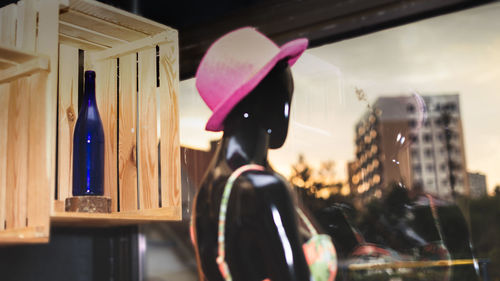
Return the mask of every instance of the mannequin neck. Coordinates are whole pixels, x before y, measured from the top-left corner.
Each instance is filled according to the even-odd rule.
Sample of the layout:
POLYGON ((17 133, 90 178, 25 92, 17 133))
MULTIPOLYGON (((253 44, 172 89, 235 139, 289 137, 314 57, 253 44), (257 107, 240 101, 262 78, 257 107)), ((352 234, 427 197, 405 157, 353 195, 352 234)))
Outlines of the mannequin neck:
POLYGON ((230 125, 232 129, 225 129, 222 141, 222 147, 221 151, 223 158, 231 169, 236 169, 247 164, 256 164, 264 166, 267 166, 267 155, 269 147, 269 135, 264 128, 259 127, 250 120, 246 119, 240 119, 230 125))

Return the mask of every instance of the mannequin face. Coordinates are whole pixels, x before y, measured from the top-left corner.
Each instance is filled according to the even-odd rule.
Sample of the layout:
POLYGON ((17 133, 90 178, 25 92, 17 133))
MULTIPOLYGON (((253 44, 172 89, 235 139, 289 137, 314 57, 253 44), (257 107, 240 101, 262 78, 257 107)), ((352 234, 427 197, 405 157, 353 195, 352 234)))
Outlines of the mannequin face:
POLYGON ((293 93, 293 83, 292 74, 288 65, 281 73, 277 74, 277 80, 273 88, 270 92, 269 102, 263 104, 265 112, 269 112, 269 117, 271 118, 266 119, 270 135, 270 148, 280 148, 285 142, 288 131, 288 125, 290 118, 290 111, 293 93))
POLYGON ((290 68, 285 60, 281 60, 250 94, 241 101, 226 118, 225 125, 226 129, 233 127, 233 123, 247 128, 257 126, 264 129, 269 135, 269 147, 274 149, 282 146, 287 136, 290 113, 291 101, 293 93, 293 80, 290 68), (232 122, 240 118, 239 122, 232 122))
POLYGON ((267 77, 266 81, 263 81, 264 86, 260 95, 262 98, 260 102, 262 112, 261 119, 261 124, 263 124, 266 130, 270 135, 270 148, 276 149, 282 146, 286 140, 288 129, 290 114, 291 102, 293 94, 293 81, 290 69, 287 63, 286 66, 278 66, 278 69, 267 77))

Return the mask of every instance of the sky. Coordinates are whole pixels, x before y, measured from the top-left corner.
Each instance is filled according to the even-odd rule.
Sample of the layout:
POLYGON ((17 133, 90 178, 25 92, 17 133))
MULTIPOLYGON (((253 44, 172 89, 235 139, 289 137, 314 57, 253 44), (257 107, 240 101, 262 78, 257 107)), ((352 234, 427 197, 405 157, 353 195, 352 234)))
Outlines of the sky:
MULTIPOLYGON (((295 87, 291 110, 290 132, 285 145, 280 149, 271 151, 269 157, 272 164, 284 175, 289 175, 291 165, 297 161, 299 153, 303 153, 307 162, 316 167, 323 161, 333 160, 336 164, 336 174, 339 180, 346 180, 346 162, 354 160, 354 125, 366 110, 368 103, 372 104, 378 96, 392 96, 409 95, 414 92, 424 95, 441 94, 459 94, 468 171, 486 173, 488 187, 491 192, 496 184, 500 185, 500 127, 498 123, 500 114, 500 3, 493 3, 485 6, 445 15, 307 50, 292 69, 295 87), (368 101, 359 101, 355 94, 355 88, 362 89, 367 95, 368 101)), ((199 97, 194 86, 194 79, 181 81, 179 101, 180 111, 181 144, 206 150, 210 139, 219 139, 222 134, 203 131, 211 112, 199 97)))

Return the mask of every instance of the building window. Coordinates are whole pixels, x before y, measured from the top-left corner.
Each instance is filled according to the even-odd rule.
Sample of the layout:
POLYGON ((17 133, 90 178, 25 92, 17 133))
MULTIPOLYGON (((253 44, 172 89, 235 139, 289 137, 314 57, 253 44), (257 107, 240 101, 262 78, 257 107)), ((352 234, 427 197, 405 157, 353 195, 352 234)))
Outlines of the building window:
POLYGON ((449 103, 445 105, 444 108, 445 110, 450 111, 455 111, 456 109, 456 104, 454 103, 449 103))
POLYGON ((413 158, 417 158, 419 155, 419 153, 417 149, 412 149, 411 151, 411 155, 413 158))
POLYGON ((443 164, 440 165, 441 172, 442 170, 443 172, 446 171, 447 165, 443 163, 443 164))
POLYGON ((435 167, 431 164, 427 164, 426 167, 427 172, 432 172, 434 168, 435 167))
POLYGON ((414 134, 410 134, 410 135, 409 137, 411 142, 414 143, 418 143, 418 136, 414 134))
POLYGON ((416 173, 420 173, 421 171, 421 165, 417 164, 415 166, 414 164, 413 171, 416 173))
POLYGON ((417 123, 416 120, 413 119, 408 121, 408 126, 411 128, 415 128, 417 127, 417 123))
POLYGON ((426 149, 425 149, 424 153, 426 157, 431 157, 432 155, 432 149, 428 148, 426 149))
POLYGON ((423 138, 425 142, 430 142, 432 140, 432 136, 429 134, 425 134, 423 138))
POLYGON ((412 104, 408 104, 407 107, 407 112, 410 113, 414 113, 415 111, 415 106, 412 104))

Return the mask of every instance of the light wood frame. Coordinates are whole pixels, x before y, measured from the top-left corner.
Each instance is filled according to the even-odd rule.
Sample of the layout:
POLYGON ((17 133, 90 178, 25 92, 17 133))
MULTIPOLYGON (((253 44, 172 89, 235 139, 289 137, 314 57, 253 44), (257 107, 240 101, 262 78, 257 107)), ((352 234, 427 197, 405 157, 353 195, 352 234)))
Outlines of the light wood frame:
POLYGON ((105 226, 157 221, 181 220, 180 153, 177 97, 179 88, 178 35, 176 30, 149 20, 98 2, 89 0, 23 0, 0 8, 0 244, 48 242, 51 223, 59 224, 105 226), (71 195, 72 177, 72 154, 73 132, 78 116, 79 53, 84 52, 85 69, 96 70, 96 95, 105 133, 105 195, 112 198, 112 214, 91 214, 64 212, 64 200, 71 195))

